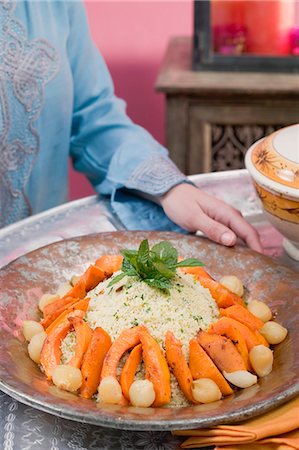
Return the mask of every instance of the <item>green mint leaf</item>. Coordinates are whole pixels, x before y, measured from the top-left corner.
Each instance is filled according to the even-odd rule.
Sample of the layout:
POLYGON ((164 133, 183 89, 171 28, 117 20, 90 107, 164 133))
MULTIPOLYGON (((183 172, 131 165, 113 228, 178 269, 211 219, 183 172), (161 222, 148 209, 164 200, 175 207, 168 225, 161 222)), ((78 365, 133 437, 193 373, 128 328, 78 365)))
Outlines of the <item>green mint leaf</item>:
POLYGON ((148 239, 142 241, 139 247, 137 257, 138 261, 139 261, 144 265, 146 265, 148 262, 150 254, 148 239))
POLYGON ((158 260, 153 262, 153 268, 157 275, 161 274, 164 277, 168 279, 171 279, 175 274, 175 268, 171 268, 169 267, 161 261, 158 260))
POLYGON ((157 244, 152 247, 151 252, 153 253, 162 261, 168 266, 172 266, 176 264, 178 257, 178 253, 177 251, 169 242, 165 241, 161 241, 161 242, 157 244))
POLYGON ((123 260, 123 265, 126 265, 131 264, 133 267, 136 262, 137 256, 137 251, 133 250, 125 250, 121 251, 121 255, 122 254, 124 259, 123 260))
POLYGON ((111 287, 112 286, 118 282, 122 279, 127 275, 126 273, 122 273, 118 275, 112 278, 112 279, 109 283, 107 287, 111 287))
POLYGON ((148 240, 146 239, 140 243, 138 250, 122 250, 121 253, 124 257, 121 269, 123 273, 114 278, 110 283, 109 286, 114 284, 125 276, 136 276, 151 286, 162 290, 168 293, 171 286, 171 279, 175 276, 177 267, 190 267, 203 266, 204 264, 197 259, 193 258, 186 259, 177 263, 178 255, 177 250, 167 241, 163 241, 150 248, 148 240))
POLYGON ((137 277, 139 276, 138 272, 134 269, 129 269, 131 270, 126 270, 128 271, 124 272, 126 276, 133 276, 137 277))
POLYGON ((148 268, 148 266, 150 262, 150 253, 148 240, 143 240, 140 245, 138 251, 136 263, 137 263, 137 268, 139 275, 143 278, 147 276, 148 268))
POLYGON ((149 285, 149 286, 163 290, 169 293, 169 289, 171 286, 171 284, 169 280, 168 279, 160 278, 147 278, 143 280, 143 281, 149 285))
POLYGON ((137 264, 137 251, 125 250, 121 252, 124 258, 122 263, 121 270, 124 272, 128 273, 133 271, 134 275, 138 275, 137 264))
POLYGON ((189 258, 187 259, 186 259, 176 263, 175 267, 197 267, 204 266, 205 264, 199 260, 195 258, 189 258))
POLYGON ((121 268, 121 270, 125 272, 133 270, 137 273, 136 268, 134 262, 136 261, 131 261, 126 258, 124 258, 123 261, 121 268))
POLYGON ((135 250, 123 249, 125 250, 121 250, 121 254, 125 257, 130 258, 132 256, 136 256, 138 252, 139 251, 135 250))

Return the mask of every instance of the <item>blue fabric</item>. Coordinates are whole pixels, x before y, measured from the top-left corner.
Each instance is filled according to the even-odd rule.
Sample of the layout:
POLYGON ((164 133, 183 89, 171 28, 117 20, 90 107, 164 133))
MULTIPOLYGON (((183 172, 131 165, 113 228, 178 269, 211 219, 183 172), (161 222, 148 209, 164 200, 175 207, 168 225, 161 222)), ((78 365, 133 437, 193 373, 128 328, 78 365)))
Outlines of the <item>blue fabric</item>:
POLYGON ((148 200, 140 198, 122 190, 117 190, 112 194, 111 204, 113 211, 118 217, 126 229, 131 230, 151 230, 172 231, 182 233, 187 233, 187 231, 181 228, 169 219, 165 214, 162 208, 158 205, 148 200))
MULTIPOLYGON (((185 180, 185 176, 170 162, 166 149, 141 127, 133 123, 126 114, 126 104, 114 95, 113 83, 104 61, 90 37, 84 6, 78 1, 28 1, 0 2, 0 44, 4 51, 0 55, 0 70, 3 75, 0 84, 0 157, 2 162, 0 166, 0 226, 65 202, 68 195, 68 158, 70 154, 76 170, 86 175, 98 193, 109 195, 117 189, 124 187, 142 191, 152 195, 161 195, 175 185, 185 180)), ((122 202, 122 215, 126 204, 122 202)))

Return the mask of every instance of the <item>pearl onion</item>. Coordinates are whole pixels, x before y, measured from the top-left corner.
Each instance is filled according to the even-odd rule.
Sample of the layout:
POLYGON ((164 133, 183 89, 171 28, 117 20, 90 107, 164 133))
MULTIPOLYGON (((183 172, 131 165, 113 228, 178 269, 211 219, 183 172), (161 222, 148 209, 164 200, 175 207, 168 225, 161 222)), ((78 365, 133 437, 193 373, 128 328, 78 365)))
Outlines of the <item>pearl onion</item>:
POLYGON ((64 283, 60 285, 59 284, 58 290, 57 288, 56 295, 58 295, 60 297, 62 297, 67 294, 67 293, 72 287, 70 283, 64 283))
POLYGON ((29 357, 37 364, 41 363, 40 362, 40 356, 43 345, 47 335, 44 331, 34 335, 31 339, 28 345, 28 349, 29 357))
POLYGON ((268 321, 259 331, 265 338, 267 340, 269 344, 278 344, 284 340, 288 332, 286 328, 277 323, 272 321, 268 321))
POLYGON ((246 388, 251 386, 257 383, 257 376, 250 373, 250 372, 243 370, 240 370, 232 372, 228 373, 229 372, 223 371, 223 373, 224 377, 231 383, 236 386, 240 388, 246 388))
POLYGON ((254 370, 259 377, 263 377, 267 375, 272 371, 273 363, 273 352, 267 347, 263 345, 259 345, 252 348, 249 354, 250 362, 254 370))
POLYGON ((59 299, 59 297, 58 295, 50 294, 45 294, 40 298, 39 303, 39 305, 38 305, 41 312, 43 312, 46 305, 50 304, 59 299))
POLYGON ((152 405, 156 397, 152 381, 146 380, 138 380, 134 381, 130 387, 129 392, 130 401, 133 406, 142 407, 148 407, 152 405))
POLYGON ((192 396, 196 402, 205 403, 210 403, 221 399, 222 394, 218 386, 212 379, 206 378, 202 378, 193 381, 192 386, 192 396))
POLYGON ((28 342, 31 340, 33 336, 44 331, 44 329, 42 325, 39 322, 31 320, 24 320, 23 325, 23 334, 25 338, 28 342))
POLYGON ((70 280, 70 284, 73 286, 79 281, 81 277, 78 275, 73 275, 70 280))
POLYGON ((240 279, 233 275, 229 276, 223 276, 220 281, 220 283, 232 292, 241 297, 242 297, 244 293, 244 289, 243 284, 240 279))
POLYGON ((112 404, 116 404, 119 403, 122 398, 122 390, 120 385, 118 381, 115 377, 111 376, 106 376, 108 377, 103 378, 100 383, 98 389, 98 401, 104 403, 112 404))
POLYGON ((265 322, 269 321, 272 317, 272 313, 269 307, 264 303, 260 301, 256 300, 252 300, 248 305, 247 308, 252 314, 264 322, 265 322))
POLYGON ((55 367, 52 373, 52 379, 54 384, 61 389, 71 392, 76 392, 80 387, 82 383, 82 375, 80 369, 69 365, 59 365, 55 367))

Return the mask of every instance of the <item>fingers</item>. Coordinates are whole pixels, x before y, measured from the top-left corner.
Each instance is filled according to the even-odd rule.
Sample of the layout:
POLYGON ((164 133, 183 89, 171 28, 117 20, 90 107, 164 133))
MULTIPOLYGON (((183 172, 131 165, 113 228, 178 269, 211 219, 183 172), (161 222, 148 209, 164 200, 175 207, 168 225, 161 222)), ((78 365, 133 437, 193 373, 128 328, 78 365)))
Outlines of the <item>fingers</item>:
POLYGON ((252 226, 251 226, 241 215, 240 218, 232 219, 230 225, 232 230, 234 230, 237 235, 252 249, 258 252, 262 252, 262 247, 259 235, 256 229, 252 226))
POLYGON ((219 221, 227 226, 231 230, 240 238, 252 249, 259 252, 262 252, 262 247, 259 235, 256 229, 249 223, 245 220, 240 212, 234 208, 230 206, 219 201, 220 202, 216 205, 216 211, 213 213, 210 209, 209 214, 213 216, 216 221, 219 221))
POLYGON ((230 229, 226 226, 221 223, 214 220, 207 216, 208 215, 203 214, 202 217, 198 216, 196 222, 197 224, 196 229, 202 231, 207 237, 216 242, 226 246, 231 246, 235 245, 237 238, 236 234, 230 229))
POLYGON ((210 239, 225 246, 233 246, 239 236, 250 247, 254 250, 261 252, 262 249, 258 233, 243 217, 239 211, 223 202, 192 186, 187 184, 181 184, 171 189, 161 200, 161 205, 168 217, 183 228, 193 232, 200 230, 210 239))
POLYGON ((198 202, 205 213, 216 221, 221 223, 228 227, 232 231, 240 238, 251 248, 256 251, 262 252, 262 247, 258 233, 255 228, 244 219, 240 211, 222 201, 210 196, 203 192, 198 190, 198 202))
POLYGON ((194 208, 194 213, 186 217, 184 223, 181 225, 189 231, 194 232, 199 230, 203 232, 207 237, 216 242, 226 246, 232 246, 236 243, 237 237, 235 233, 228 227, 222 223, 215 220, 207 215, 198 204, 197 208, 194 208))

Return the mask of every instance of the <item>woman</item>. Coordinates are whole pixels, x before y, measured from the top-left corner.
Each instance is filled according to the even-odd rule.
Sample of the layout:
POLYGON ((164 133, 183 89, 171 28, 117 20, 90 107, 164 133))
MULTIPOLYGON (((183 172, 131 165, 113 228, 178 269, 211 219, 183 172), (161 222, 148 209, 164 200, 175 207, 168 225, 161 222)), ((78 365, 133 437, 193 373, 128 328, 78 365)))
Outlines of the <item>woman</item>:
POLYGON ((0 179, 0 225, 4 226, 29 215, 60 204, 67 200, 67 162, 70 154, 76 170, 85 174, 97 192, 114 197, 116 192, 123 188, 148 197, 161 205, 168 217, 180 226, 190 231, 201 230, 210 238, 225 245, 234 245, 238 236, 256 251, 261 250, 258 234, 242 217, 238 211, 206 194, 187 182, 186 178, 168 158, 167 151, 142 128, 132 123, 125 112, 125 104, 114 95, 112 82, 104 61, 90 39, 85 12, 81 3, 58 1, 19 1, 1 0, 0 5, 0 23, 1 43, 0 62, 1 154, 0 179))

